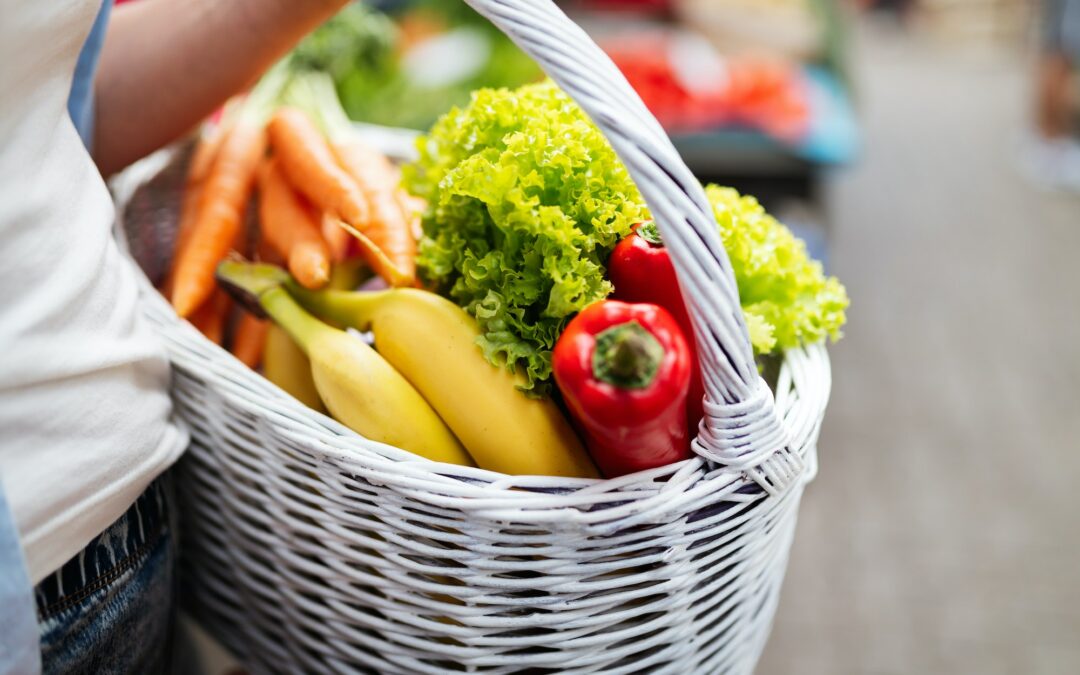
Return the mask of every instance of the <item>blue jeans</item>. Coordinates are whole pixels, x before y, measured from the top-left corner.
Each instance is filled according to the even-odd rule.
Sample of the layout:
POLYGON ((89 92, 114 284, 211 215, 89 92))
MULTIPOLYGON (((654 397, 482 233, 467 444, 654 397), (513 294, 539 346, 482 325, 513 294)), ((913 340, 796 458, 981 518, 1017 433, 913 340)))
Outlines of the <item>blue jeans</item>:
POLYGON ((123 515, 59 570, 41 582, 35 589, 38 611, 43 673, 86 674, 154 674, 167 672, 175 614, 175 552, 167 476, 156 480, 123 515))

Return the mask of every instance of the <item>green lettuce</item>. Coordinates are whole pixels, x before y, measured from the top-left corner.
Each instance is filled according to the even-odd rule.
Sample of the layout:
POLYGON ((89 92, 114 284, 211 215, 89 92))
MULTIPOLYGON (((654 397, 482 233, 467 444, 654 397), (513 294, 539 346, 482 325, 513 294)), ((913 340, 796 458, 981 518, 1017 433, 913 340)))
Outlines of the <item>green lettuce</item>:
POLYGON ((617 242, 648 215, 641 196, 605 138, 578 106, 553 83, 546 82, 515 89, 485 89, 475 92, 467 106, 450 110, 418 143, 420 160, 404 169, 405 187, 428 201, 417 263, 422 278, 477 318, 482 334, 478 341, 488 361, 525 373, 525 393, 541 396, 550 389, 551 351, 566 322, 579 310, 609 295, 613 286, 604 277, 606 260, 617 242))
POLYGON ((795 237, 788 228, 767 213, 754 197, 741 195, 732 188, 708 185, 706 194, 720 229, 721 237, 731 263, 739 291, 742 307, 755 353, 761 355, 823 340, 839 338, 849 300, 845 289, 835 277, 825 277, 821 263, 808 257, 804 242, 795 237))

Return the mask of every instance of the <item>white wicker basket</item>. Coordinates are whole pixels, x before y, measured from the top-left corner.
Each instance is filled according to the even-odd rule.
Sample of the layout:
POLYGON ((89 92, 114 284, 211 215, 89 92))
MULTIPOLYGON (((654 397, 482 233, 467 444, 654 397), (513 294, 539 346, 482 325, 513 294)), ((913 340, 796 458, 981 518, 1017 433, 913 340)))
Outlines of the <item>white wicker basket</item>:
MULTIPOLYGON (((469 0, 472 5, 510 35, 587 111, 608 137, 635 179, 670 249, 695 325, 708 399, 693 460, 608 481, 514 476, 434 463, 361 437, 297 402, 181 322, 147 281, 142 299, 145 315, 167 343, 174 368, 174 397, 179 412, 192 428, 193 444, 178 470, 187 604, 213 633, 257 672, 502 673, 591 672, 750 673, 767 638, 785 568, 802 486, 816 471, 815 445, 830 386, 829 358, 821 344, 786 353, 774 397, 755 367, 729 266, 703 192, 651 115, 602 52, 548 0, 469 0)), ((179 171, 161 155, 132 168, 118 183, 121 220, 170 220, 144 205, 175 211, 179 171)))

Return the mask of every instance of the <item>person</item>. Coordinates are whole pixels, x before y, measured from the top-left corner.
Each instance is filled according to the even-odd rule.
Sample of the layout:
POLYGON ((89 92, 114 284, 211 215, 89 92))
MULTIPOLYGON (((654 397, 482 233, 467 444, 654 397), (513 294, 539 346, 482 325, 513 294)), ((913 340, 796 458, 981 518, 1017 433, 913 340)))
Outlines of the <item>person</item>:
POLYGON ((1080 143, 1074 135, 1075 112, 1072 105, 1072 83, 1080 66, 1080 0, 1046 0, 1042 34, 1042 50, 1038 61, 1036 83, 1036 137, 1031 145, 1028 158, 1028 172, 1036 183, 1044 187, 1080 190, 1080 143))
POLYGON ((72 87, 79 51, 102 8, 102 0, 0 0, 0 261, 0 284, 6 295, 0 311, 0 673, 152 673, 164 671, 174 610, 171 496, 163 475, 185 449, 188 434, 175 419, 168 394, 169 368, 163 346, 139 316, 136 272, 111 236, 113 206, 103 178, 181 136, 233 94, 245 88, 307 32, 339 10, 346 0, 142 0, 113 7, 98 61, 91 53, 72 87), (85 146, 66 108, 70 92, 74 111, 93 111, 93 123, 84 125, 85 146), (77 95, 98 62, 93 91, 77 95))

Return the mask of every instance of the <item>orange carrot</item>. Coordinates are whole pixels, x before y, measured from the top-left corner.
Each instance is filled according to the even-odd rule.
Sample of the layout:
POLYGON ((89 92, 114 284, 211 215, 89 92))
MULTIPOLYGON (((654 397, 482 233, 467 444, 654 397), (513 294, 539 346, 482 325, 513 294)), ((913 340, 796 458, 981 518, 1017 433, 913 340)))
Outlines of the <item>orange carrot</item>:
POLYGON ((264 240, 288 260, 288 268, 299 283, 308 288, 317 289, 325 285, 330 275, 330 251, 320 232, 320 225, 289 184, 281 171, 279 162, 272 160, 261 166, 259 173, 259 207, 261 230, 264 240))
POLYGON ((188 182, 203 182, 210 173, 222 143, 231 129, 235 126, 236 115, 226 115, 215 125, 209 128, 200 138, 190 160, 188 170, 188 182))
POLYGON ((201 134, 190 159, 181 204, 174 246, 174 253, 171 266, 163 287, 166 294, 171 295, 176 265, 180 253, 186 246, 197 218, 203 185, 216 157, 228 129, 232 123, 232 117, 226 117, 223 121, 201 134))
POLYGON ((228 253, 238 235, 243 229, 246 205, 253 186, 257 167, 265 152, 266 136, 262 126, 238 118, 236 125, 224 139, 205 183, 196 221, 191 232, 190 239, 179 253, 173 285, 172 303, 180 316, 188 316, 210 296, 214 289, 214 273, 217 265, 228 253))
POLYGON ((268 126, 271 144, 285 174, 291 183, 321 211, 328 211, 358 229, 364 229, 368 226, 369 210, 365 197, 354 181, 336 162, 324 136, 305 113, 295 108, 282 108, 274 114, 268 126))
POLYGON ((357 182, 364 192, 378 191, 393 192, 400 181, 400 170, 384 155, 354 135, 334 142, 332 148, 339 163, 357 182))
POLYGON ((191 323, 210 340, 219 345, 223 344, 226 325, 232 303, 228 294, 219 288, 213 288, 210 297, 188 316, 191 323))
POLYGON ((329 213, 324 213, 324 228, 336 228, 345 230, 353 237, 357 244, 362 258, 368 266, 391 285, 397 287, 406 285, 403 278, 397 268, 384 251, 362 232, 329 213))
POLYGON ((236 326, 233 337, 232 352, 239 360, 252 369, 257 368, 262 360, 262 355, 270 325, 269 321, 260 319, 247 312, 243 312, 236 326))
MULTIPOLYGON (((372 258, 364 257, 377 274, 393 286, 411 286, 415 279, 416 240, 412 232, 409 214, 404 209, 397 196, 398 171, 385 156, 355 138, 334 143, 333 150, 339 163, 357 183, 367 199, 370 209, 370 223, 366 229, 361 228, 363 233, 373 246, 381 250, 384 255, 372 258)), ((366 251, 367 247, 362 242, 361 251, 366 251)))
POLYGON ((350 243, 352 239, 348 232, 336 224, 340 221, 335 214, 328 214, 324 211, 321 221, 321 232, 323 237, 331 251, 332 258, 335 264, 342 262, 349 256, 350 243))

